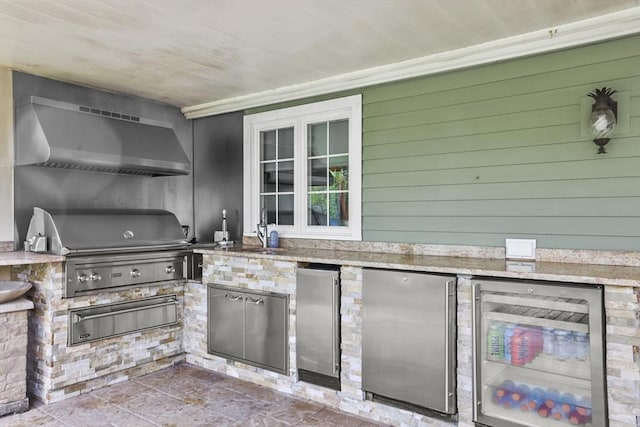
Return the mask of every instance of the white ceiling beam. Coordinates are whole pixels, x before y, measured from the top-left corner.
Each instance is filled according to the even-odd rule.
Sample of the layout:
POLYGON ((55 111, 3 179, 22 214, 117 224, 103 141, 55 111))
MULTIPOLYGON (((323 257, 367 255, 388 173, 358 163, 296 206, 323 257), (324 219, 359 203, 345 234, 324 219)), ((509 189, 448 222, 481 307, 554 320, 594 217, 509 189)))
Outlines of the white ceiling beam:
POLYGON ((325 94, 337 92, 405 79, 433 74, 547 52, 555 51, 640 33, 640 7, 634 7, 626 10, 503 39, 387 65, 375 67, 318 80, 186 107, 180 109, 187 119, 193 119, 325 94))

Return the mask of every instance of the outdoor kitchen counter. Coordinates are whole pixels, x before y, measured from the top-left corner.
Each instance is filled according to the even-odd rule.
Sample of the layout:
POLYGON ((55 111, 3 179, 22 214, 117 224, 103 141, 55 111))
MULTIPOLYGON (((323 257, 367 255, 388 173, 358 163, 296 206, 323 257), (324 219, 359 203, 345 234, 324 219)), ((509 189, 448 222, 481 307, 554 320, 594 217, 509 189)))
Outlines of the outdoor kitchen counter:
POLYGON ((64 256, 30 252, 18 251, 9 251, 7 252, 0 252, 0 266, 23 265, 62 262, 66 259, 64 256))
POLYGON ((230 248, 220 249, 194 249, 194 251, 204 254, 238 256, 253 258, 273 259, 285 261, 303 262, 418 271, 464 275, 497 277, 502 278, 539 280, 621 286, 640 287, 640 267, 569 263, 539 262, 532 263, 508 262, 502 259, 476 258, 419 255, 350 251, 337 250, 289 248, 265 249, 259 247, 235 246, 230 248))

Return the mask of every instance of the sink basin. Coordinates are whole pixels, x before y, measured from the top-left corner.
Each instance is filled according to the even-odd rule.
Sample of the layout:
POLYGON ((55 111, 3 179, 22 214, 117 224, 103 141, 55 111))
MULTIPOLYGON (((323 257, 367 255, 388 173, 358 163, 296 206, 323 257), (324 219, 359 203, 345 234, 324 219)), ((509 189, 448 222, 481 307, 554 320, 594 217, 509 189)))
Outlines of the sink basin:
POLYGON ((32 284, 28 282, 16 281, 0 281, 0 303, 8 302, 18 298, 27 292, 32 286, 32 284))

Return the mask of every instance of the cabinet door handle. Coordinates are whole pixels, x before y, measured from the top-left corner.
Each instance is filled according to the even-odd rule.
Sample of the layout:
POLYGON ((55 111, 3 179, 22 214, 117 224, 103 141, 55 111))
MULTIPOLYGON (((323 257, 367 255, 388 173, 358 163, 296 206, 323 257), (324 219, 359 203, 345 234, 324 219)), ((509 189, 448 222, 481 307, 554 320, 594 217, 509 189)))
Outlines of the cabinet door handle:
POLYGON ((225 299, 229 300, 230 301, 238 301, 242 300, 242 296, 240 295, 234 296, 229 294, 225 294, 225 299))
POLYGON ((339 279, 334 276, 332 286, 332 316, 331 314, 332 322, 332 358, 333 362, 332 371, 335 374, 339 372, 340 361, 338 359, 338 353, 337 348, 339 345, 338 339, 339 333, 338 327, 339 323, 336 317, 340 315, 339 314, 339 309, 340 303, 337 299, 339 288, 339 279), (337 316, 336 315, 336 311, 338 311, 337 316))
POLYGON ((255 299, 251 297, 247 297, 246 300, 247 303, 256 304, 254 305, 264 304, 264 300, 262 298, 256 299, 255 299))

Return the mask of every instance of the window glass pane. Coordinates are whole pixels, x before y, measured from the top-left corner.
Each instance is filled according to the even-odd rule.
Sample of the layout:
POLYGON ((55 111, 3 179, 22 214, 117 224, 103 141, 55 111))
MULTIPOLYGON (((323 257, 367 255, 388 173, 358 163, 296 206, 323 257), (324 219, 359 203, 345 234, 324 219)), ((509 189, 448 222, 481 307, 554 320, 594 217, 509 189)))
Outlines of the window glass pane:
POLYGON ((276 130, 270 131, 264 131, 260 133, 261 143, 260 141, 261 155, 261 160, 275 160, 276 156, 276 130))
POLYGON ((262 178, 261 187, 261 193, 276 192, 276 163, 267 163, 261 165, 261 174, 262 178))
POLYGON ((278 195, 278 224, 283 225, 294 225, 294 195, 278 195))
POLYGON ((266 209, 267 219, 267 224, 274 223, 276 222, 276 195, 270 195, 268 196, 261 196, 261 212, 263 207, 266 209))
POLYGON ((278 162, 278 192, 294 192, 294 161, 286 161, 284 162, 278 162))
POLYGON ((348 120, 340 120, 338 121, 334 121, 329 123, 329 154, 337 154, 348 153, 348 120))
POLYGON ((348 190, 348 156, 340 156, 338 157, 333 157, 329 158, 329 178, 330 190, 348 190))
POLYGON ((294 157, 294 148, 293 127, 289 128, 278 129, 278 159, 289 159, 294 157))
POLYGON ((327 155, 327 122, 321 123, 308 125, 308 152, 307 156, 310 157, 323 155, 327 155))
POLYGON ((308 165, 308 191, 318 191, 327 190, 327 162, 326 158, 321 159, 309 160, 308 165))
POLYGON ((327 196, 326 192, 321 194, 308 194, 308 225, 320 225, 327 226, 327 196))
POLYGON ((344 193, 333 193, 329 194, 329 226, 349 226, 348 199, 348 193, 344 193))

